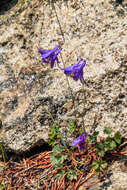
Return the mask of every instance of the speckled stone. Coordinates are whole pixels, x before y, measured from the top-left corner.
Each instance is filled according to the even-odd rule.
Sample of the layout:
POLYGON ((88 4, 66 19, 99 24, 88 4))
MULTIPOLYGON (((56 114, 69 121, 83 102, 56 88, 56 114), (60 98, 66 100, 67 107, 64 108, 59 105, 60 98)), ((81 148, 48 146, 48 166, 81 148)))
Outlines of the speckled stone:
MULTIPOLYGON (((96 0, 76 1, 56 1, 55 6, 56 10, 54 10, 51 4, 37 0, 32 0, 25 3, 22 7, 13 3, 8 9, 0 10, 0 143, 4 143, 6 150, 18 153, 24 153, 37 145, 41 145, 48 140, 48 129, 52 122, 49 112, 52 114, 53 118, 61 124, 61 130, 64 138, 71 143, 71 137, 68 132, 68 120, 71 118, 75 119, 79 125, 82 125, 82 118, 83 116, 85 129, 89 132, 97 129, 103 137, 103 130, 105 126, 111 126, 114 131, 119 130, 123 136, 127 137, 127 18, 126 1, 119 3, 116 1, 96 0), (40 55, 38 53, 38 48, 53 48, 57 44, 61 45, 63 49, 62 54, 63 59, 66 66, 76 63, 77 59, 81 58, 86 59, 87 63, 84 70, 84 78, 86 82, 85 90, 83 91, 80 81, 76 82, 69 78, 70 87, 72 88, 73 99, 69 90, 66 78, 63 73, 56 66, 52 71, 49 66, 42 63, 40 55), (63 39, 59 25, 56 16, 56 11, 63 32, 65 41, 63 39)), ((116 162, 111 169, 111 174, 108 180, 90 188, 92 190, 125 190, 127 186, 127 174, 121 170, 120 163, 116 162)), ((63 62, 60 66, 64 67, 63 62)))
MULTIPOLYGON (((0 119, 2 123, 1 132, 1 137, 8 150, 16 152, 24 152, 37 145, 47 141, 48 135, 48 127, 52 122, 46 110, 48 109, 56 120, 62 123, 64 136, 70 141, 71 139, 68 133, 66 122, 64 127, 63 123, 71 118, 75 118, 81 126, 83 117, 85 122, 84 124, 88 132, 97 129, 102 136, 104 126, 112 126, 114 131, 119 130, 125 137, 127 134, 127 59, 127 18, 126 9, 120 4, 103 0, 93 1, 56 1, 55 6, 56 10, 46 2, 44 4, 39 1, 35 0, 25 4, 25 7, 18 7, 13 5, 9 11, 5 11, 0 17, 0 109, 0 119), (84 78, 87 84, 84 92, 81 90, 82 86, 79 80, 77 83, 70 78, 69 79, 70 86, 75 100, 73 106, 71 94, 68 88, 67 80, 63 73, 56 66, 52 71, 49 66, 42 63, 40 55, 38 53, 38 48, 52 48, 59 43, 63 47, 62 56, 66 66, 75 63, 80 58, 86 59, 87 63, 84 70, 84 78), (56 11, 64 34, 65 41, 63 41, 59 25, 57 21, 56 11), (120 9, 124 12, 119 14, 120 9)), ((63 62, 60 66, 64 67, 63 62)))

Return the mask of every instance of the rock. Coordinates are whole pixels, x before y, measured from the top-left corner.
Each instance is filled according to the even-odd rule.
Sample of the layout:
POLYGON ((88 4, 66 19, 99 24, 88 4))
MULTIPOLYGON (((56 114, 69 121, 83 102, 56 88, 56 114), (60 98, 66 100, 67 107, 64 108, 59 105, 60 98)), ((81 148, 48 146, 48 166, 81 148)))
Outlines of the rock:
MULTIPOLYGON (((108 170, 107 174, 106 175, 106 180, 96 184, 89 187, 89 190, 126 190, 126 185, 127 183, 126 178, 127 180, 126 173, 126 167, 124 163, 122 162, 124 161, 121 162, 122 159, 117 159, 120 161, 117 161, 113 164, 112 164, 108 170), (122 169, 124 166, 124 170, 122 169)), ((79 187, 79 190, 81 190, 85 189, 85 187, 95 183, 97 180, 98 182, 98 175, 94 175, 92 178, 88 179, 88 181, 84 183, 84 184, 79 187)))
POLYGON ((48 140, 48 131, 49 127, 53 122, 49 113, 50 112, 52 116, 61 126, 64 138, 70 142, 72 137, 68 133, 67 123, 70 118, 74 118, 82 126, 82 118, 85 120, 84 125, 87 131, 98 130, 103 136, 103 130, 105 126, 112 126, 114 131, 119 130, 125 137, 127 134, 127 68, 127 21, 127 16, 122 17, 118 17, 117 12, 111 3, 99 0, 100 1, 86 1, 81 4, 80 1, 68 5, 64 2, 56 2, 55 7, 64 34, 65 42, 63 42, 59 24, 57 22, 56 14, 53 8, 47 3, 43 4, 39 1, 35 1, 29 2, 25 8, 17 11, 16 15, 12 14, 12 10, 4 15, 9 17, 9 13, 11 18, 0 18, 0 100, 0 120, 1 140, 5 145, 6 149, 18 153, 24 153, 37 145, 41 145, 48 140), (84 91, 80 82, 76 82, 69 78, 70 86, 72 90, 73 98, 72 97, 64 73, 57 68, 51 69, 49 65, 42 63, 40 55, 38 53, 38 48, 52 48, 58 44, 62 44, 63 49, 62 54, 64 60, 67 66, 76 63, 77 59, 82 58, 88 60, 84 70, 84 77, 87 84, 84 91))
POLYGON ((121 165, 121 171, 127 173, 127 161, 126 161, 122 164, 121 165))
POLYGON ((4 13, 13 7, 17 2, 17 0, 1 0, 0 3, 0 15, 4 14, 4 13))
MULTIPOLYGON (((83 120, 87 132, 98 130, 103 137, 103 130, 105 126, 111 126, 114 132, 119 130, 125 138, 127 135, 127 20, 126 7, 123 3, 116 7, 113 3, 102 0, 80 1, 56 1, 55 5, 56 11, 48 3, 36 0, 26 2, 25 6, 11 5, 7 8, 0 11, 0 142, 7 151, 18 153, 24 153, 39 145, 43 145, 48 140, 48 131, 49 127, 52 123, 51 114, 53 119, 58 122, 64 139, 70 143, 73 139, 68 130, 69 121, 72 117, 78 123, 77 127, 83 126, 83 120), (59 43, 63 47, 62 56, 66 66, 76 63, 79 58, 86 59, 87 63, 84 69, 84 78, 86 82, 85 88, 83 91, 80 81, 76 82, 68 78, 72 91, 73 99, 67 83, 66 76, 56 67, 52 70, 48 64, 42 63, 40 55, 38 53, 38 48, 52 48, 59 43), (64 34, 65 42, 63 42, 60 27, 57 21, 56 12, 64 34)), ((120 163, 115 162, 108 173, 109 178, 104 182, 89 188, 96 190, 125 190, 127 186, 126 173, 126 166, 120 163)), ((88 181, 88 184, 97 180, 96 176, 92 181, 88 181)), ((17 2, 12 0, 15 4, 17 2)))

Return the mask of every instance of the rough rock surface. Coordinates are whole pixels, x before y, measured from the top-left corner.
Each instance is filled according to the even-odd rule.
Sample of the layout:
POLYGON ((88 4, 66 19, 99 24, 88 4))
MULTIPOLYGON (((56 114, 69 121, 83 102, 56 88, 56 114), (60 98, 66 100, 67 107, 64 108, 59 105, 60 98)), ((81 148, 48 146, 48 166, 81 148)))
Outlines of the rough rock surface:
MULTIPOLYGON (((18 153, 26 152, 36 145, 40 145, 47 141, 48 135, 48 128, 52 121, 49 116, 48 112, 52 113, 53 118, 60 123, 63 135, 70 141, 70 139, 67 128, 68 120, 72 118, 76 119, 81 126, 83 116, 85 128, 89 131, 97 129, 102 136, 105 125, 113 127, 114 131, 119 130, 125 136, 127 136, 127 20, 126 1, 122 1, 122 5, 114 1, 96 0, 76 1, 56 1, 55 6, 56 10, 53 9, 52 5, 45 2, 45 4, 37 0, 28 1, 22 8, 14 4, 17 2, 12 0, 14 7, 10 6, 11 9, 0 9, 0 131, 1 129, 0 138, 8 150, 18 153), (69 78, 69 82, 74 95, 74 106, 72 103, 72 99, 66 78, 62 72, 56 67, 52 70, 46 65, 41 62, 40 54, 38 56, 38 47, 43 48, 52 48, 59 43, 63 47, 62 56, 66 66, 75 63, 79 57, 88 60, 84 72, 84 77, 87 84, 83 92, 80 82, 76 82, 69 78), (64 34, 65 42, 63 40, 56 15, 56 11, 64 34)), ((113 168, 112 183, 109 183, 109 188, 105 185, 99 186, 98 189, 119 190, 125 190, 127 185, 126 175, 120 170, 116 162, 116 169, 113 168)))
MULTIPOLYGON (((7 148, 16 152, 25 152, 37 144, 43 144, 44 141, 47 141, 48 133, 48 127, 52 122, 47 113, 47 108, 55 118, 61 123, 66 134, 67 128, 65 120, 67 120, 71 117, 76 118, 81 124, 82 120, 80 116, 84 116, 85 126, 89 131, 96 128, 102 133, 104 126, 110 125, 116 130, 120 130, 125 136, 127 133, 127 68, 127 18, 126 11, 120 4, 117 8, 111 3, 100 0, 96 2, 92 1, 79 2, 81 1, 56 2, 55 7, 55 11, 52 5, 44 4, 38 1, 29 2, 24 9, 17 9, 16 15, 12 14, 13 8, 9 13, 10 17, 6 18, 1 16, 0 31, 0 111, 0 117, 2 125, 1 130, 1 137, 7 148), (84 77, 87 84, 83 95, 81 84, 70 79, 69 80, 73 95, 75 99, 75 104, 68 108, 72 100, 68 87, 66 78, 62 72, 56 67, 52 70, 46 65, 42 64, 40 56, 38 53, 38 47, 43 48, 51 48, 60 43, 63 49, 62 55, 66 65, 72 64, 76 62, 79 57, 83 58, 87 60, 87 64, 84 71, 84 77), (56 11, 64 34, 65 41, 63 41, 59 25, 57 21, 56 11), (120 7, 123 12, 119 16, 120 7)), ((4 16, 7 14, 5 11, 4 16)))
POLYGON ((65 2, 56 2, 54 11, 52 5, 43 4, 38 1, 29 2, 23 10, 18 9, 16 15, 12 15, 13 9, 10 13, 10 18, 6 19, 1 17, 0 40, 0 68, 1 72, 0 79, 0 117, 2 124, 1 135, 6 146, 10 149, 16 152, 23 152, 38 144, 40 144, 47 140, 48 127, 51 122, 46 110, 50 111, 54 118, 61 122, 66 120, 72 116, 81 122, 81 114, 84 118, 85 122, 85 127, 89 129, 97 128, 102 133, 104 126, 112 126, 115 130, 118 129, 125 135, 127 134, 126 126, 127 126, 127 75, 127 20, 126 10, 121 7, 122 15, 119 14, 120 5, 118 10, 110 3, 101 0, 96 2, 92 1, 83 3, 79 1, 65 2), (80 82, 76 82, 69 79, 75 100, 75 104, 68 109, 68 106, 72 99, 69 92, 66 78, 62 72, 57 67, 51 71, 48 65, 41 64, 41 59, 38 53, 38 47, 43 48, 51 48, 58 44, 62 45, 63 51, 62 55, 66 65, 73 64, 81 57, 87 60, 87 64, 85 68, 84 75, 87 84, 83 95, 80 82), (56 11, 64 34, 65 42, 63 41, 59 25, 57 21, 56 11))
MULTIPOLYGON (((99 184, 94 185, 88 189, 93 190, 126 190, 127 182, 127 168, 125 172, 123 169, 121 169, 124 165, 123 163, 119 162, 115 162, 110 168, 107 174, 107 177, 106 181, 98 183, 99 184)), ((90 179, 87 183, 83 184, 86 186, 95 182, 96 181, 98 181, 97 176, 94 176, 94 177, 90 179)), ((78 189, 80 190, 84 190, 84 186, 82 186, 78 189)))

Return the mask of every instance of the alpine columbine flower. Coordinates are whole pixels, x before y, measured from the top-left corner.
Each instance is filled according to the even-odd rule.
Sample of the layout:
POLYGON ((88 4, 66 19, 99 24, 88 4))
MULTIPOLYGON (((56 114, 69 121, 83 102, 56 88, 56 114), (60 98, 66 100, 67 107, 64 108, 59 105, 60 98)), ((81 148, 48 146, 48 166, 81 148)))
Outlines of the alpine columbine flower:
POLYGON ((79 152, 80 151, 84 149, 84 142, 87 135, 87 133, 83 132, 80 136, 73 140, 73 141, 71 145, 74 146, 78 145, 79 152))
POLYGON ((64 72, 65 74, 70 76, 73 77, 73 78, 76 82, 79 78, 82 83, 84 81, 83 74, 83 69, 86 63, 86 61, 81 59, 77 62, 77 63, 71 66, 67 66, 69 67, 64 68, 64 72))
POLYGON ((60 63, 57 56, 59 56, 57 55, 61 52, 62 48, 61 50, 60 46, 56 46, 56 47, 52 49, 46 50, 39 49, 38 51, 41 55, 42 59, 44 63, 50 63, 51 68, 55 67, 54 66, 55 61, 56 61, 58 65, 60 63))

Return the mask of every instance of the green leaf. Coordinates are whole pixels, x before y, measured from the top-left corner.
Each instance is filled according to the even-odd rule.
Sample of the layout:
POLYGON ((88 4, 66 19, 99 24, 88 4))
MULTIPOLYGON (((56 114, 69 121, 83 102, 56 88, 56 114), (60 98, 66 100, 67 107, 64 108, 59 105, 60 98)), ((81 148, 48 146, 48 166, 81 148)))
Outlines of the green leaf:
POLYGON ((91 135, 86 136, 88 137, 88 142, 93 143, 97 142, 96 141, 96 137, 95 137, 91 135))
POLYGON ((75 127, 75 123, 71 118, 69 125, 69 129, 70 133, 73 133, 75 131, 76 125, 75 127))
POLYGON ((93 136, 97 137, 99 133, 100 132, 96 131, 93 133, 93 136))
POLYGON ((93 137, 90 135, 86 136, 88 137, 88 142, 92 142, 93 137))
POLYGON ((51 153, 50 158, 52 165, 54 165, 57 170, 58 168, 58 170, 62 168, 63 166, 64 161, 67 159, 67 155, 64 154, 59 156, 54 156, 54 154, 52 154, 51 153))
POLYGON ((56 165, 58 162, 57 158, 52 154, 50 156, 50 160, 52 164, 52 165, 56 165))
POLYGON ((62 150, 60 146, 58 145, 56 145, 53 149, 53 155, 55 155, 55 156, 62 152, 62 150))
POLYGON ((112 140, 109 136, 105 139, 104 144, 110 144, 112 140))
POLYGON ((98 138, 94 137, 93 136, 92 143, 95 143, 97 139, 98 138))
POLYGON ((60 138, 60 133, 58 128, 59 127, 55 125, 51 125, 49 129, 48 136, 48 144, 52 146, 53 146, 57 143, 57 139, 60 138))
POLYGON ((112 140, 110 143, 110 150, 112 150, 116 148, 117 146, 115 142, 115 141, 112 140))
POLYGON ((121 136, 119 131, 117 131, 114 136, 114 141, 115 139, 116 143, 121 144, 121 136))
POLYGON ((99 151, 98 154, 99 156, 103 157, 105 154, 105 152, 103 151, 99 151))
POLYGON ((56 126, 55 125, 51 125, 50 127, 50 131, 57 133, 56 132, 56 126))
POLYGON ((77 175, 76 171, 71 169, 71 171, 70 169, 68 173, 67 174, 67 178, 72 181, 73 180, 77 180, 77 175))
POLYGON ((92 167, 95 171, 99 168, 99 164, 95 161, 92 163, 92 167))
POLYGON ((110 146, 109 145, 105 145, 104 150, 106 153, 109 149, 110 151, 110 146))
POLYGON ((102 169, 102 170, 106 169, 107 165, 107 163, 105 162, 100 165, 102 169))
POLYGON ((0 148, 2 155, 4 163, 6 163, 6 157, 5 152, 2 145, 0 143, 0 148))
POLYGON ((96 146, 97 149, 99 149, 103 150, 104 148, 104 143, 97 143, 96 146))
POLYGON ((100 170, 100 169, 99 166, 95 171, 97 174, 100 170))
POLYGON ((83 133, 84 131, 85 130, 80 128, 79 130, 79 134, 83 133))
POLYGON ((110 135, 112 131, 113 130, 109 127, 105 127, 104 129, 104 133, 110 135))
POLYGON ((57 165, 54 167, 58 170, 62 169, 64 167, 61 165, 57 165))
POLYGON ((59 126, 53 125, 51 125, 49 131, 49 135, 55 136, 56 135, 60 134, 58 127, 59 126))
POLYGON ((58 170, 62 169, 63 166, 61 165, 57 165, 54 167, 58 170))
POLYGON ((61 157, 61 163, 62 163, 67 159, 67 155, 63 154, 61 157))
POLYGON ((53 147, 59 142, 49 139, 48 139, 48 144, 53 147))
POLYGON ((61 178, 65 173, 65 170, 61 170, 63 171, 58 171, 57 175, 56 176, 57 179, 61 178))
POLYGON ((57 167, 57 169, 60 169, 62 167, 60 157, 56 157, 52 154, 51 156, 50 154, 50 159, 53 166, 57 167))

